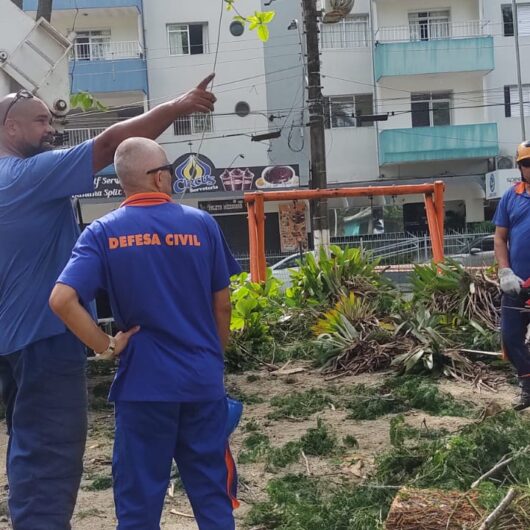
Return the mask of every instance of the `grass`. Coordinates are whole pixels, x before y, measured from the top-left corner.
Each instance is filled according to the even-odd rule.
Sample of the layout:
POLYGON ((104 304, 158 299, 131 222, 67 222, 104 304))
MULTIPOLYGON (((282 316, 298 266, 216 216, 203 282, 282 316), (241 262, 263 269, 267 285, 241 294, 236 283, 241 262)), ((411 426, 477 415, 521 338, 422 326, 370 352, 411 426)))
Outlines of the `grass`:
POLYGON ((108 489, 112 487, 112 477, 104 475, 102 475, 94 478, 91 484, 86 487, 86 490, 91 491, 99 491, 108 489))
POLYGON ((452 395, 440 391, 436 384, 422 376, 401 376, 387 379, 382 385, 375 387, 368 387, 364 385, 356 385, 347 389, 344 396, 344 388, 339 390, 343 395, 343 404, 349 412, 349 418, 359 420, 372 420, 391 413, 398 414, 413 409, 421 410, 435 416, 445 416, 468 417, 475 416, 477 411, 474 404, 468 402, 456 400, 452 395))
POLYGON ((358 487, 346 482, 333 486, 328 480, 298 475, 287 475, 283 477, 271 480, 267 487, 269 501, 258 503, 253 506, 245 522, 250 526, 259 526, 265 529, 292 530, 321 530, 325 529, 342 530, 381 530, 393 496, 388 490, 358 487))
POLYGON ((296 392, 283 396, 276 396, 270 401, 270 405, 276 409, 267 415, 268 418, 273 420, 286 419, 294 419, 301 420, 309 418, 313 414, 328 408, 333 398, 327 393, 322 390, 313 388, 303 392, 296 392))

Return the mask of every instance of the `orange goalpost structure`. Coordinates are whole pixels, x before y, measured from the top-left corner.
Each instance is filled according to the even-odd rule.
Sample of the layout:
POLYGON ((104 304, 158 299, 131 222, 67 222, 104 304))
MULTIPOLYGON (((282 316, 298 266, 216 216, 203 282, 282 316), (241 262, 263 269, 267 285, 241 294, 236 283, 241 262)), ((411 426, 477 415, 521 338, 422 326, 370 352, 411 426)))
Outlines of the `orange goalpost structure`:
POLYGON ((368 197, 388 195, 392 196, 416 194, 423 194, 424 198, 429 232, 432 243, 434 262, 438 263, 444 259, 444 192, 445 186, 442 180, 429 184, 355 187, 315 190, 295 190, 263 192, 261 191, 244 193, 244 200, 247 206, 248 218, 250 266, 250 271, 253 281, 263 282, 266 278, 265 241, 265 212, 264 203, 272 201, 289 201, 322 199, 363 196, 368 197))

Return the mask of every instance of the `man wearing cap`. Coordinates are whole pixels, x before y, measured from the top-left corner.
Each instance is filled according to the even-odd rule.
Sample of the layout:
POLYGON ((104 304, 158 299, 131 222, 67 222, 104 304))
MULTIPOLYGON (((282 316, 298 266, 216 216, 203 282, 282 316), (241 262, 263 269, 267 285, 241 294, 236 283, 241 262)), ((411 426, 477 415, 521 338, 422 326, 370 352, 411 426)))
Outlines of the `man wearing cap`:
MULTIPOLYGON (((0 99, 0 384, 5 405, 9 439, 6 462, 9 487, 9 511, 14 530, 69 530, 81 476, 87 425, 85 364, 86 356, 84 347, 49 309, 48 299, 56 279, 67 262, 79 233, 71 205, 70 196, 93 192, 93 175, 112 163, 115 150, 122 141, 133 136, 156 138, 181 115, 212 111, 216 97, 205 89, 213 76, 209 76, 194 89, 180 97, 156 107, 142 115, 111 126, 95 138, 69 149, 53 150, 52 116, 45 103, 25 90, 0 99)), ((128 340, 128 332, 115 337, 119 348, 128 340)), ((108 347, 102 343, 100 351, 108 347)))
POLYGON ((163 149, 154 141, 142 138, 132 138, 120 144, 115 156, 115 168, 127 198, 120 208, 91 224, 82 234, 65 269, 61 274, 50 298, 51 307, 77 337, 96 352, 114 347, 113 340, 96 326, 85 309, 100 289, 109 294, 114 317, 119 328, 134 331, 126 348, 116 344, 114 354, 121 354, 119 366, 109 397, 115 404, 116 429, 113 462, 113 481, 119 530, 158 530, 173 458, 177 464, 200 530, 234 530, 232 510, 238 505, 235 496, 235 467, 227 445, 228 404, 225 397, 223 352, 228 340, 231 310, 229 288, 230 276, 241 271, 226 244, 216 221, 206 212, 171 202, 173 165, 169 164, 163 149))
POLYGON ((524 311, 525 300, 520 297, 521 287, 524 280, 530 278, 530 142, 526 141, 518 145, 516 158, 522 180, 507 191, 500 200, 493 220, 496 226, 494 241, 496 258, 499 270, 500 287, 502 291, 501 314, 501 338, 504 353, 517 371, 521 392, 519 400, 514 405, 514 410, 523 410, 530 406, 530 355, 526 342, 527 329, 530 322, 530 313, 524 311))

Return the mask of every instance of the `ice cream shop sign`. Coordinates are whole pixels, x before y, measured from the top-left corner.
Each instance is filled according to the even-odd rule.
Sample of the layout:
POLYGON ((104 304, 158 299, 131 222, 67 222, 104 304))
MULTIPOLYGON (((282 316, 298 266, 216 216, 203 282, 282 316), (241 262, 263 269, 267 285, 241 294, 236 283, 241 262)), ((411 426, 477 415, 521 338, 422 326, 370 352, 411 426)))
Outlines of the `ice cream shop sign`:
POLYGON ((175 194, 215 191, 242 192, 251 190, 272 188, 299 187, 298 165, 221 168, 216 168, 212 162, 206 156, 190 153, 180 157, 173 163, 174 171, 173 189, 175 194))

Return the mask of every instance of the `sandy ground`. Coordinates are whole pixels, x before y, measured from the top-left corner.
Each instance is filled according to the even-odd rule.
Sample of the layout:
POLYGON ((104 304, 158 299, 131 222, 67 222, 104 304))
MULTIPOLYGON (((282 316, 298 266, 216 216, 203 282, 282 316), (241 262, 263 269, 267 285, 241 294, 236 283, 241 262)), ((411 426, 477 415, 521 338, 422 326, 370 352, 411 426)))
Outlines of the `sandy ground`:
MULTIPOLYGON (((279 378, 272 377, 265 372, 255 372, 260 377, 257 381, 247 382, 247 374, 228 377, 228 387, 252 396, 261 397, 264 402, 246 405, 241 425, 252 419, 258 421, 263 432, 269 436, 273 445, 281 445, 291 440, 297 440, 308 428, 316 425, 315 417, 302 421, 283 420, 271 421, 266 417, 271 408, 268 402, 274 396, 315 387, 340 386, 357 383, 376 384, 382 380, 384 373, 344 377, 334 382, 326 383, 320 374, 309 370, 294 376, 279 378)), ((91 410, 89 418, 90 423, 85 460, 85 470, 72 525, 74 530, 110 530, 116 527, 111 488, 92 492, 90 488, 96 478, 110 477, 113 436, 112 410, 101 411, 91 410)), ((390 415, 374 421, 357 421, 349 419, 343 410, 335 410, 331 408, 315 415, 322 418, 342 437, 349 434, 355 436, 359 443, 359 448, 348 452, 340 462, 330 462, 317 458, 308 457, 307 463, 303 461, 289 466, 288 471, 315 474, 346 474, 359 480, 370 471, 375 455, 389 447, 389 427, 390 415)), ((241 508, 236 512, 239 523, 238 528, 243 528, 241 521, 254 501, 265 499, 265 485, 274 475, 266 471, 263 464, 239 465, 241 508)), ((441 388, 461 399, 466 399, 487 408, 493 402, 507 408, 517 389, 511 385, 502 385, 497 393, 476 391, 471 384, 445 380, 441 384, 441 388)), ((177 489, 172 497, 167 495, 161 526, 163 530, 197 530, 189 504, 182 490, 177 489)), ((472 420, 460 418, 434 417, 419 411, 412 411, 406 415, 407 422, 416 426, 423 424, 433 428, 443 427, 453 430, 472 420)), ((231 445, 236 461, 245 434, 240 427, 232 437, 231 445)), ((4 461, 7 438, 3 427, 0 436, 0 460, 4 461)), ((0 492, 5 505, 6 480, 3 474, 0 480, 0 492)), ((0 517, 0 529, 10 529, 5 515, 0 517)), ((89 392, 97 382, 101 381, 101 377, 90 381, 89 392)))

